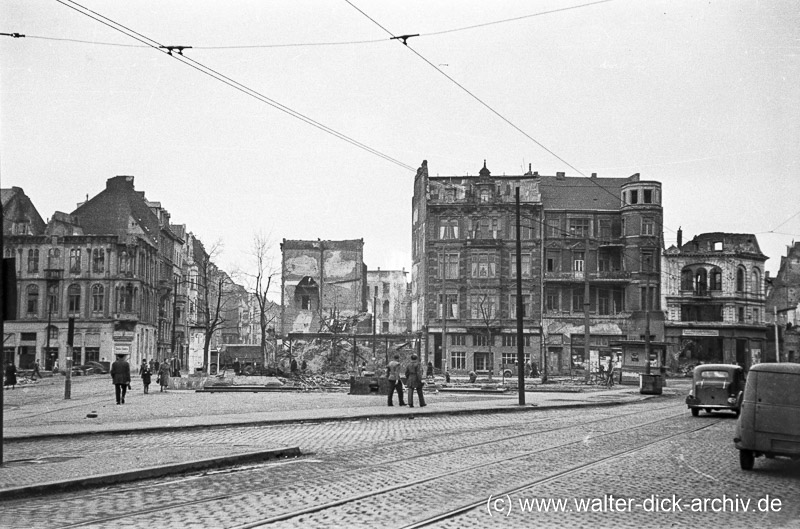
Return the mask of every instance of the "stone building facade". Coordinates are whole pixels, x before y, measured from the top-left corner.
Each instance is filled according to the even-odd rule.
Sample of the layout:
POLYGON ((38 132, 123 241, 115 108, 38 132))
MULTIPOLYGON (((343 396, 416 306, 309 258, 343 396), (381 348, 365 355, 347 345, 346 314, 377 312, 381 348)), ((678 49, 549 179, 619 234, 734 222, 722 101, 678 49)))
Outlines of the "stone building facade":
POLYGON ((665 340, 668 344, 668 353, 673 362, 681 364, 712 363, 737 363, 749 369, 752 364, 764 361, 771 361, 765 347, 766 343, 764 265, 767 258, 760 250, 757 239, 754 234, 712 233, 699 234, 683 245, 680 229, 677 244, 664 252, 662 267, 663 302, 666 314, 665 329, 665 340))
POLYGON ((375 323, 375 330, 377 334, 398 334, 411 332, 408 273, 404 270, 392 271, 379 269, 367 272, 368 297, 367 301, 373 315, 375 323))
POLYGON ((589 308, 590 350, 610 351, 610 341, 643 338, 646 330, 645 300, 650 299, 651 324, 650 335, 653 340, 663 337, 663 317, 659 317, 658 288, 662 234, 661 185, 657 182, 640 180, 638 173, 628 178, 566 177, 563 172, 549 177, 530 171, 522 176, 492 176, 485 164, 476 176, 430 176, 424 161, 415 178, 412 217, 412 330, 424 334, 426 356, 435 366, 456 373, 470 372, 498 374, 512 372, 517 358, 516 301, 516 188, 520 191, 520 234, 524 356, 549 373, 568 373, 575 367, 583 366, 589 356, 584 352, 585 312, 589 308))
POLYGON ((777 327, 780 361, 800 363, 800 310, 800 242, 793 242, 787 249, 786 255, 781 257, 780 268, 774 279, 767 276, 766 310, 765 317, 770 326, 767 337, 769 350, 775 352, 775 325, 777 327))
POLYGON ((315 333, 329 331, 327 325, 331 320, 343 321, 367 312, 367 271, 363 259, 364 239, 334 241, 328 240, 304 241, 306 240, 285 240, 281 243, 282 261, 280 334, 285 337, 290 333, 315 333))

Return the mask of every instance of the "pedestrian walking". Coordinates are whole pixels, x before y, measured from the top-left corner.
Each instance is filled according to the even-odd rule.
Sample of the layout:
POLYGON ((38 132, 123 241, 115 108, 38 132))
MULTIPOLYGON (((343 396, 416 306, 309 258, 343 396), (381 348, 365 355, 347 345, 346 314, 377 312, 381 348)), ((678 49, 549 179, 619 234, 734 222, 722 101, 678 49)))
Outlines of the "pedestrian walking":
POLYGON ((168 364, 169 363, 165 362, 161 364, 158 374, 157 382, 160 384, 160 392, 166 392, 169 385, 170 369, 168 364))
POLYGON ((141 368, 139 373, 142 379, 143 385, 143 389, 145 394, 149 393, 149 385, 151 384, 151 380, 152 372, 149 364, 144 360, 143 360, 141 368))
POLYGON ((404 399, 404 390, 400 375, 400 369, 401 365, 399 361, 399 354, 395 354, 393 360, 388 363, 387 370, 387 378, 389 382, 388 406, 393 406, 393 394, 396 390, 398 397, 399 406, 405 406, 404 399))
POLYGON ((431 379, 434 377, 434 367, 431 361, 430 360, 427 364, 426 378, 431 379))
POLYGON ((32 380, 35 380, 37 375, 40 379, 43 378, 40 372, 40 364, 38 359, 36 359, 34 365, 32 377, 31 376, 32 380))
POLYGON ((59 369, 58 362, 56 359, 53 364, 52 371, 54 375, 58 373, 59 369))
POLYGON ((406 367, 405 374, 407 379, 408 395, 408 405, 410 408, 414 408, 413 400, 413 396, 415 389, 418 395, 420 408, 426 406, 424 399, 422 387, 423 385, 423 370, 416 354, 411 356, 411 363, 406 367))
POLYGON ((5 371, 5 377, 4 386, 10 386, 12 390, 15 389, 15 385, 17 384, 17 372, 16 367, 13 361, 7 363, 5 371))
POLYGON ((241 364, 238 358, 236 358, 233 364, 234 374, 237 376, 239 376, 241 372, 241 364))
POLYGON ((126 360, 124 354, 117 354, 117 360, 112 364, 110 372, 115 389, 116 403, 118 405, 125 403, 125 396, 131 380, 130 366, 126 360))

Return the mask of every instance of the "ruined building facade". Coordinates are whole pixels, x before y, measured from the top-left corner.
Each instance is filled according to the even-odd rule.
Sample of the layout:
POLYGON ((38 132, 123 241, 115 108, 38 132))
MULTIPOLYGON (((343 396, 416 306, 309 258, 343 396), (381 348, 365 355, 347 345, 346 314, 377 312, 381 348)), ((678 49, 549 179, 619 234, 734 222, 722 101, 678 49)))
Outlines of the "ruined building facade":
POLYGON ((767 257, 763 255, 754 234, 703 233, 683 245, 681 229, 678 231, 678 246, 671 247, 664 252, 662 270, 663 300, 666 312, 665 341, 669 344, 668 352, 673 361, 680 364, 713 363, 739 364, 746 368, 761 361, 775 361, 766 355, 764 268, 767 257))
POLYGON ((368 297, 367 301, 374 318, 375 334, 398 334, 410 332, 410 308, 408 274, 405 270, 383 270, 379 269, 374 271, 367 271, 368 297))
POLYGON ((564 373, 584 363, 588 356, 584 350, 585 309, 590 315, 590 349, 606 350, 614 340, 643 338, 646 330, 645 303, 649 299, 652 319, 650 334, 653 339, 663 338, 663 318, 658 317, 658 289, 662 232, 661 185, 657 182, 640 180, 638 174, 625 178, 574 178, 563 175, 542 176, 534 172, 513 176, 493 176, 485 164, 476 176, 430 176, 425 161, 416 174, 412 207, 412 279, 411 296, 412 330, 422 335, 426 357, 438 368, 457 373, 469 372, 500 374, 512 370, 517 357, 516 304, 516 188, 520 195, 521 270, 524 350, 526 359, 551 373, 564 373), (589 298, 584 295, 588 284, 589 298))
POLYGON ((363 259, 364 239, 335 241, 327 240, 306 241, 284 239, 281 245, 282 261, 280 334, 287 337, 290 333, 310 333, 329 332, 330 321, 353 321, 367 311, 367 271, 363 259))

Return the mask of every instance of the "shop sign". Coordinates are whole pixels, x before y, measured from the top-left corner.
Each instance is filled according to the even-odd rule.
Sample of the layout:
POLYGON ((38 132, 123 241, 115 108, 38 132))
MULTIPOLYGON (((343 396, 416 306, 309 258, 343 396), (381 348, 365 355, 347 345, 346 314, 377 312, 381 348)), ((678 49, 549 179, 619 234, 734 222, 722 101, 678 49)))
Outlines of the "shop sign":
POLYGON ((126 344, 115 344, 114 347, 114 355, 129 355, 130 353, 130 345, 126 344))
POLYGON ((707 337, 719 337, 719 330, 715 329, 684 329, 682 335, 684 336, 707 337))

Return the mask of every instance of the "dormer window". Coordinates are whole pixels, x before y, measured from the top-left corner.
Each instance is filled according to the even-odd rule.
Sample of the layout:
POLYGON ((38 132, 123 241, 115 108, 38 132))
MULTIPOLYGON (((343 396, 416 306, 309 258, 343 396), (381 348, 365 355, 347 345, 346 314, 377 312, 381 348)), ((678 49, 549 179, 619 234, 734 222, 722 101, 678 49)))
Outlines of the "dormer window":
POLYGON ((479 199, 481 203, 489 203, 491 200, 491 191, 487 189, 481 189, 479 195, 479 199))

